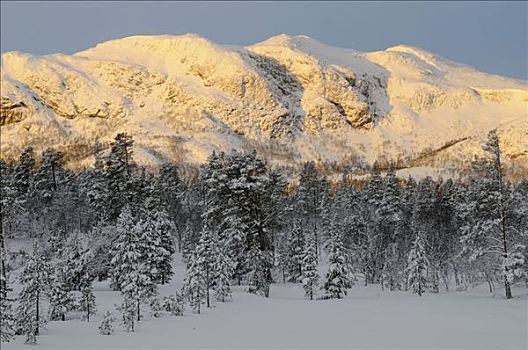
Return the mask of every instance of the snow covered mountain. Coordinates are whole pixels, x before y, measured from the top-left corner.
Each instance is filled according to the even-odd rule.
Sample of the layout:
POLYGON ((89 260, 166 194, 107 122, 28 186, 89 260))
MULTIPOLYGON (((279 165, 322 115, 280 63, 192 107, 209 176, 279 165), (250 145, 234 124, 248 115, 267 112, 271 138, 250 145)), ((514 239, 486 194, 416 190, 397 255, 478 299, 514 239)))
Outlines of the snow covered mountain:
POLYGON ((412 167, 423 165, 443 169, 462 167, 480 150, 480 142, 490 129, 498 128, 506 156, 517 165, 528 166, 528 91, 527 82, 484 73, 410 46, 398 46, 375 52, 361 52, 328 46, 306 36, 280 35, 247 47, 218 45, 198 36, 189 34, 180 36, 137 36, 105 42, 93 48, 71 55, 58 54, 42 56, 13 52, 2 53, 1 74, 1 149, 3 158, 15 158, 26 144, 34 144, 37 151, 50 146, 63 150, 73 167, 91 163, 91 147, 97 141, 107 144, 117 132, 126 131, 132 134, 136 142, 135 156, 141 163, 153 165, 168 159, 200 163, 215 149, 257 149, 261 155, 276 165, 290 165, 306 160, 343 164, 354 158, 369 162, 376 160, 399 160, 400 165, 412 167))

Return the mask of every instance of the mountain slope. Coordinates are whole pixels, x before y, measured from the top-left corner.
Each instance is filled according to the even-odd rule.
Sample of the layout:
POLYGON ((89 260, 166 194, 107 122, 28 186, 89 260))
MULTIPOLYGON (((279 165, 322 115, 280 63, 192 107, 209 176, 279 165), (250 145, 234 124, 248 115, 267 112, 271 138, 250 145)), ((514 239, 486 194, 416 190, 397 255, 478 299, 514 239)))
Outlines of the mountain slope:
POLYGON ((382 51, 366 53, 328 46, 308 37, 280 35, 247 47, 217 45, 203 38, 190 34, 179 36, 138 36, 109 41, 73 55, 56 55, 37 56, 16 52, 2 54, 1 79, 1 149, 3 158, 16 157, 23 146, 33 143, 39 149, 52 146, 64 150, 73 167, 90 161, 90 148, 96 142, 108 143, 118 131, 132 132, 136 143, 136 156, 143 164, 154 165, 166 159, 201 163, 213 149, 256 149, 276 165, 288 165, 305 160, 342 163, 354 158, 369 162, 376 159, 399 160, 402 165, 424 164, 439 168, 462 166, 478 151, 480 139, 492 128, 499 128, 506 155, 523 164, 528 163, 528 91, 526 82, 484 73, 439 57, 420 49, 401 45, 382 51))

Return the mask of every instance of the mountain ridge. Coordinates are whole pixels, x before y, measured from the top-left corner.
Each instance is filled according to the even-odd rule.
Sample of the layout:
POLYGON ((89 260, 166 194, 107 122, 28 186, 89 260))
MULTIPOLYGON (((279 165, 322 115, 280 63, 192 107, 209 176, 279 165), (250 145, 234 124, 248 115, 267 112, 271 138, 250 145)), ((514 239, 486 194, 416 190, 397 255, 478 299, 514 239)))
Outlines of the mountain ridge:
POLYGON ((96 141, 108 143, 118 131, 129 131, 136 139, 138 162, 154 166, 165 160, 200 163, 214 150, 258 148, 271 163, 282 166, 307 160, 340 163, 356 158, 363 163, 370 163, 377 159, 408 161, 430 149, 437 149, 454 140, 465 138, 463 150, 431 164, 433 168, 443 169, 466 164, 473 154, 478 154, 480 141, 490 129, 499 128, 507 157, 519 164, 528 164, 528 116, 527 112, 528 92, 526 82, 485 73, 408 45, 397 45, 382 51, 364 52, 330 46, 305 36, 279 35, 249 46, 219 45, 194 34, 179 36, 136 36, 108 41, 71 55, 57 54, 38 56, 15 52, 2 53, 1 95, 2 158, 14 158, 23 146, 34 143, 38 147, 77 148, 68 158, 74 168, 90 162, 90 149, 96 141))

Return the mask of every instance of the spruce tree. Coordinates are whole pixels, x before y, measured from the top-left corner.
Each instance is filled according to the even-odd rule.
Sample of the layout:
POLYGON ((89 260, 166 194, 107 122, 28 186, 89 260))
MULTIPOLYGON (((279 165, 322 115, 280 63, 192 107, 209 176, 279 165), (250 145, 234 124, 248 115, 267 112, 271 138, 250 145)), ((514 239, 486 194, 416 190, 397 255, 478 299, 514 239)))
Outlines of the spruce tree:
POLYGON ((491 155, 491 159, 487 166, 491 179, 494 183, 494 188, 496 192, 495 201, 495 215, 499 220, 498 236, 500 237, 501 242, 503 275, 506 299, 512 299, 511 286, 512 279, 510 276, 510 265, 511 267, 508 245, 509 241, 508 232, 508 227, 506 209, 506 205, 507 197, 503 178, 502 159, 502 151, 500 146, 498 134, 496 129, 489 132, 487 141, 482 148, 491 155))
POLYGON ((326 243, 325 248, 328 252, 328 258, 329 268, 324 280, 323 288, 328 298, 335 298, 339 299, 347 294, 347 289, 352 286, 352 276, 346 253, 342 241, 341 233, 338 227, 334 225, 330 234, 330 237, 326 243))
POLYGON ((126 301, 127 309, 133 301, 136 303, 136 310, 137 320, 141 321, 141 304, 148 303, 149 300, 156 295, 157 289, 155 284, 151 277, 148 267, 143 260, 136 260, 136 257, 133 251, 129 251, 133 267, 124 274, 121 284, 121 291, 126 301))
POLYGON ((35 188, 43 198, 45 202, 49 203, 53 193, 57 191, 62 174, 63 168, 63 157, 62 153, 51 148, 48 148, 42 153, 40 165, 35 175, 35 188))
POLYGON ((108 223, 101 219, 96 222, 94 226, 88 234, 89 240, 91 260, 89 260, 90 270, 90 276, 95 279, 96 278, 100 281, 106 279, 111 276, 111 268, 112 266, 111 262, 114 253, 113 244, 113 240, 117 238, 118 231, 116 226, 108 224, 108 223))
POLYGON ((82 234, 75 232, 68 237, 60 253, 57 257, 66 268, 66 282, 70 290, 76 290, 80 291, 83 287, 90 284, 94 277, 92 271, 92 265, 94 258, 93 254, 88 245, 87 238, 82 234))
POLYGON ((14 177, 15 165, 6 163, 5 161, 0 159, 0 222, 3 222, 0 226, 0 249, 2 249, 2 256, 0 259, 0 267, 5 275, 6 271, 5 260, 6 258, 5 238, 14 234, 15 225, 18 229, 17 218, 28 213, 23 203, 23 198, 19 195, 14 183, 14 177))
POLYGON ((135 166, 133 159, 133 146, 134 142, 131 136, 126 133, 118 133, 115 138, 108 155, 106 159, 106 164, 105 171, 108 193, 112 194, 113 200, 108 202, 109 207, 105 209, 109 212, 110 219, 116 219, 119 215, 129 196, 129 181, 131 180, 135 166))
POLYGON ((417 234, 408 257, 408 268, 407 266, 408 285, 414 293, 421 296, 425 289, 426 283, 426 271, 428 262, 426 256, 423 240, 419 234, 417 234))
POLYGON ((203 223, 226 244, 229 257, 235 264, 235 275, 240 283, 241 279, 247 272, 247 238, 251 218, 248 212, 252 208, 240 206, 239 203, 247 202, 248 192, 253 185, 249 185, 244 169, 244 158, 237 151, 230 154, 214 153, 209 157, 208 162, 201 170, 200 177, 204 193, 203 204, 205 209, 202 215, 203 223))
MULTIPOLYGON (((285 182, 279 173, 268 173, 264 162, 256 157, 256 152, 244 153, 234 151, 228 154, 213 154, 209 157, 208 164, 201 168, 200 179, 203 185, 205 210, 202 216, 204 224, 215 232, 221 242, 225 242, 230 259, 235 264, 233 277, 237 279, 239 285, 244 277, 251 278, 258 275, 262 272, 267 275, 267 285, 271 280, 271 269, 273 265, 274 243, 275 235, 282 229, 284 208, 283 201, 285 182), (266 266, 262 267, 253 262, 250 257, 252 246, 262 252, 254 252, 266 266)), ((263 294, 267 296, 268 289, 264 287, 263 294)))
POLYGON ((66 266, 59 262, 55 267, 51 277, 51 287, 48 294, 50 306, 49 311, 49 316, 50 320, 55 320, 59 318, 64 322, 67 312, 73 309, 74 300, 70 291, 70 287, 68 283, 67 277, 68 270, 66 266))
POLYGON ((91 316, 96 314, 97 311, 96 300, 93 290, 92 283, 83 286, 81 290, 80 308, 78 309, 83 312, 84 312, 83 319, 89 322, 91 316))
POLYGON ((140 237, 140 241, 143 242, 144 251, 141 253, 145 258, 145 262, 151 275, 151 279, 157 283, 165 284, 169 280, 173 273, 171 264, 173 255, 175 251, 172 232, 173 230, 173 225, 168 219, 165 211, 152 208, 146 217, 143 226, 143 230, 140 237))
MULTIPOLYGON (((455 206, 455 201, 456 185, 450 178, 446 181, 439 180, 437 195, 437 203, 435 209, 436 213, 435 218, 436 224, 438 231, 438 243, 434 258, 437 262, 439 274, 442 279, 446 291, 449 291, 450 283, 451 271, 457 269, 458 262, 459 258, 458 254, 460 242, 460 236, 455 206)), ((455 282, 458 286, 458 283, 455 278, 455 282)))
POLYGON ((15 318, 12 309, 12 304, 13 300, 8 296, 11 291, 8 285, 7 279, 4 275, 3 271, 1 271, 0 276, 0 342, 9 342, 15 334, 15 318))
POLYGON ((137 300, 128 293, 123 293, 123 300, 120 306, 117 307, 117 309, 121 315, 121 322, 126 332, 135 332, 135 322, 137 311, 137 300))
POLYGON ((196 264, 200 265, 200 267, 203 273, 206 304, 207 308, 211 307, 210 292, 216 273, 214 267, 215 260, 217 239, 212 232, 207 226, 204 226, 198 243, 195 249, 195 254, 196 264))
POLYGON ((137 231, 137 227, 129 207, 125 206, 118 218, 116 225, 115 241, 110 248, 111 262, 111 285, 116 290, 120 290, 124 274, 132 269, 130 258, 127 254, 131 249, 135 260, 140 260, 139 255, 138 238, 134 235, 142 233, 137 231))
POLYGON ((271 275, 270 266, 273 266, 272 261, 273 257, 266 251, 259 248, 258 242, 254 241, 251 245, 248 256, 250 271, 248 278, 249 282, 249 292, 261 295, 269 298, 269 292, 271 280, 270 275, 271 275))
POLYGON ((419 181, 415 192, 413 213, 411 225, 411 229, 415 234, 420 235, 423 240, 423 244, 428 261, 428 271, 430 276, 431 288, 432 292, 437 293, 439 289, 439 267, 443 259, 441 253, 442 241, 447 237, 440 237, 438 226, 438 218, 439 214, 438 210, 437 191, 437 187, 431 177, 426 177, 419 181))
POLYGON ((19 158, 18 163, 15 167, 14 172, 13 181, 13 185, 16 190, 19 197, 22 201, 26 200, 29 193, 33 184, 34 171, 35 165, 35 160, 34 156, 33 147, 29 146, 22 150, 21 154, 19 158))
POLYGON ((182 316, 184 311, 184 302, 183 298, 180 294, 176 293, 175 295, 170 295, 163 298, 162 307, 163 310, 167 312, 172 316, 182 316))
POLYGON ((388 287, 391 292, 397 289, 401 289, 404 281, 402 274, 402 267, 405 263, 400 258, 402 255, 399 249, 400 241, 389 243, 385 249, 383 256, 384 258, 384 265, 382 273, 384 285, 388 287))
POLYGON ((343 209, 343 221, 342 226, 345 231, 345 236, 344 243, 349 253, 349 262, 363 275, 365 287, 368 284, 371 271, 370 250, 370 245, 368 232, 369 220, 369 210, 365 197, 358 191, 347 185, 347 193, 346 200, 348 204, 343 209))
POLYGON ((319 275, 317 269, 317 261, 315 241, 308 241, 306 245, 303 253, 302 266, 302 281, 303 287, 305 291, 305 296, 311 300, 313 300, 315 291, 318 285, 319 279, 319 275))
MULTIPOLYGON (((118 220, 118 236, 113 248, 112 271, 112 280, 116 289, 121 291, 124 301, 121 310, 129 316, 130 303, 135 303, 136 309, 135 314, 139 322, 141 318, 141 304, 145 303, 157 293, 157 288, 154 282, 151 268, 144 253, 150 243, 140 239, 142 233, 144 229, 144 224, 140 221, 132 225, 124 220, 131 217, 130 210, 126 206, 118 220)), ((126 325, 127 329, 133 329, 133 325, 126 325)))
POLYGON ((401 198, 399 182, 392 168, 389 168, 384 179, 383 190, 383 196, 376 211, 377 223, 377 231, 379 234, 377 241, 377 246, 381 253, 377 255, 381 263, 381 279, 380 283, 383 289, 386 283, 393 291, 400 282, 399 275, 397 271, 398 267, 399 250, 396 244, 399 238, 399 224, 401 220, 401 198))
POLYGON ((511 280, 514 278, 518 280, 524 279, 526 285, 528 286, 528 199, 528 178, 519 182, 514 189, 509 202, 509 206, 511 209, 510 227, 516 234, 517 238, 512 250, 512 259, 509 270, 513 276, 510 276, 511 280))
POLYGON ((25 336, 25 343, 30 344, 35 344, 37 341, 37 337, 40 325, 43 323, 37 316, 37 309, 36 303, 32 300, 32 296, 26 292, 23 288, 19 295, 18 300, 19 304, 17 308, 17 323, 16 327, 17 329, 17 333, 25 336))
POLYGON ((185 296, 194 312, 200 314, 201 305, 206 296, 206 275, 202 259, 194 251, 190 254, 189 258, 183 284, 182 293, 185 296))
POLYGON ((18 332, 25 335, 27 343, 36 343, 36 337, 39 333, 39 326, 44 322, 40 315, 40 301, 41 297, 46 291, 49 284, 49 269, 48 264, 40 252, 39 245, 35 242, 33 246, 33 252, 25 264, 22 272, 20 275, 20 281, 22 288, 18 297, 18 306, 16 314, 18 332))
POLYGON ((115 318, 112 315, 110 311, 107 311, 104 316, 102 321, 99 327, 99 333, 102 335, 111 335, 114 331, 113 326, 113 322, 115 322, 115 318))
POLYGON ((372 167, 371 172, 371 176, 363 194, 367 209, 367 218, 366 237, 368 244, 369 255, 368 253, 367 273, 370 283, 377 281, 382 273, 384 259, 383 258, 383 246, 385 236, 381 230, 380 218, 377 214, 382 204, 384 186, 378 162, 375 162, 372 167))
POLYGON ((214 275, 213 288, 215 295, 215 299, 218 301, 224 302, 231 297, 231 280, 234 271, 232 262, 228 255, 223 247, 218 246, 215 250, 215 254, 213 266, 214 275))
POLYGON ((184 231, 184 221, 181 220, 183 210, 182 205, 184 185, 179 175, 179 170, 177 165, 170 163, 164 163, 160 168, 159 175, 155 184, 156 190, 159 195, 163 208, 166 210, 168 218, 172 223, 174 223, 178 239, 178 251, 181 252, 182 244, 182 235, 184 231))
POLYGON ((484 273, 489 284, 499 273, 504 285, 506 299, 512 298, 511 285, 515 278, 516 266, 524 259, 521 255, 522 249, 518 246, 520 231, 516 229, 515 210, 512 191, 504 180, 502 152, 496 130, 491 130, 483 147, 487 157, 475 160, 473 164, 475 175, 470 178, 470 185, 458 205, 458 214, 462 222, 462 247, 461 252, 470 262, 474 264, 481 274, 484 273))
POLYGON ((315 164, 312 160, 303 164, 303 168, 299 177, 299 186, 296 193, 297 201, 296 207, 298 215, 303 221, 303 226, 308 231, 310 231, 315 238, 317 249, 316 251, 318 255, 319 253, 321 211, 328 185, 325 177, 318 174, 315 164))
POLYGON ((97 142, 94 146, 92 152, 95 159, 94 165, 87 173, 85 186, 86 196, 90 207, 94 209, 96 222, 106 222, 110 217, 108 212, 108 208, 110 205, 110 199, 112 196, 107 181, 105 170, 105 161, 102 152, 103 152, 103 148, 101 144, 97 142))
POLYGON ((305 245, 303 233, 300 222, 295 222, 291 231, 288 236, 288 245, 289 249, 288 264, 288 274, 290 282, 295 282, 293 283, 301 282, 302 278, 303 255, 304 253, 305 245))

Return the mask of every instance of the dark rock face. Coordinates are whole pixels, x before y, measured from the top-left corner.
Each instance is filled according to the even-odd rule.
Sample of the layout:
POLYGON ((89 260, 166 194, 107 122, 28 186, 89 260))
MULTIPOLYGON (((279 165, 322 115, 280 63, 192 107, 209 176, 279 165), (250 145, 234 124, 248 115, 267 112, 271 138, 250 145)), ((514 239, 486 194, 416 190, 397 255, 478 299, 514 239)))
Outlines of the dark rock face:
POLYGON ((6 97, 2 97, 0 103, 0 126, 17 123, 23 121, 27 117, 30 112, 27 106, 23 101, 15 102, 6 97))

